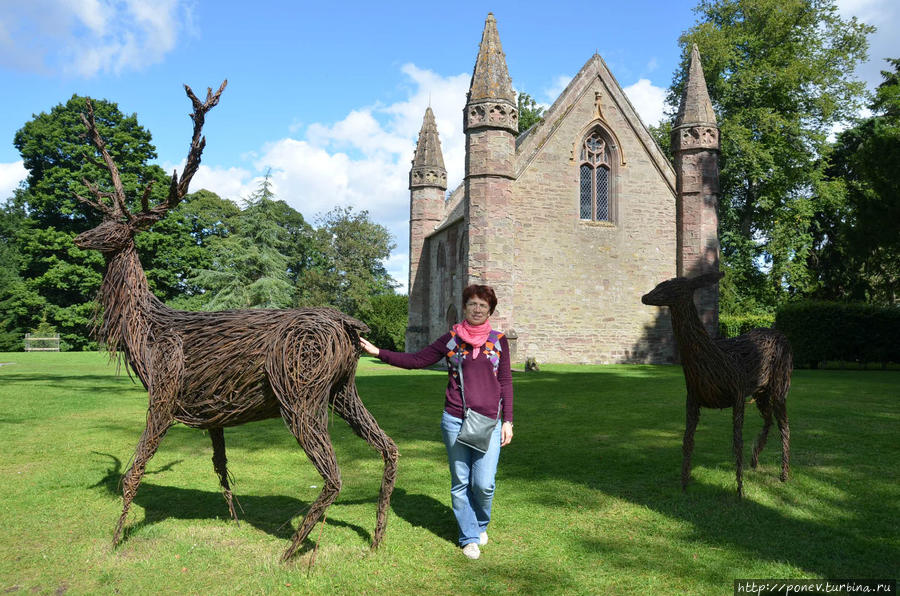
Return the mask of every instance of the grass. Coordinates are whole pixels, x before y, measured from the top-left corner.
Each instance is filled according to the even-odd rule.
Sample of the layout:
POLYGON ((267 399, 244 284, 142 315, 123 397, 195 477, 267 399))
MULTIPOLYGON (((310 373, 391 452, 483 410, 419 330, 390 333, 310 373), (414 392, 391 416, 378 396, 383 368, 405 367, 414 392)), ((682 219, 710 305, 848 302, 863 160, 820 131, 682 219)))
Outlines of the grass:
MULTIPOLYGON (((900 550, 896 521, 900 518, 900 371, 796 371, 789 401, 793 455, 791 480, 781 484, 777 431, 770 439, 757 470, 744 470, 745 500, 737 500, 731 455, 730 412, 703 410, 697 436, 692 483, 684 494, 679 487, 684 382, 678 367, 632 366, 543 366, 540 373, 516 374, 516 437, 501 457, 490 542, 479 561, 466 561, 455 546, 456 528, 449 506, 448 473, 438 429, 445 375, 435 371, 405 372, 363 358, 358 383, 365 403, 401 449, 401 462, 385 542, 377 552, 369 550, 382 467, 381 458, 336 418, 330 428, 343 474, 343 491, 300 555, 288 565, 278 561, 301 514, 319 492, 322 481, 279 419, 227 429, 229 461, 242 511, 240 526, 230 521, 211 465, 211 443, 203 432, 175 425, 149 466, 130 514, 124 543, 113 552, 109 543, 121 505, 118 483, 143 427, 147 395, 101 355, 90 353, 0 353, 0 393, 0 593, 327 594, 730 594, 734 578, 897 578, 900 550), (309 567, 313 541, 320 540, 315 566, 309 567)), ((745 427, 745 461, 762 420, 750 412, 745 427)))

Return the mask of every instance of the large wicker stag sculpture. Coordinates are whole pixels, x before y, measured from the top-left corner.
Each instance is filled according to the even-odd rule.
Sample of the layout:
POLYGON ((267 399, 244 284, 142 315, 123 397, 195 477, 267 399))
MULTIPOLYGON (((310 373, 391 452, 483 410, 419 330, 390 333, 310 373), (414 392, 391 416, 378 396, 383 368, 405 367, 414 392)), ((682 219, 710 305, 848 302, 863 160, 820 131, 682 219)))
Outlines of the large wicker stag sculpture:
POLYGON ((764 420, 764 425, 753 447, 751 466, 756 467, 774 417, 777 421, 782 440, 782 462, 781 481, 786 481, 789 470, 789 428, 786 410, 786 397, 789 389, 792 369, 792 353, 786 337, 775 329, 759 328, 734 338, 712 340, 702 325, 693 300, 695 290, 718 282, 724 274, 718 271, 688 279, 679 277, 662 282, 641 298, 644 305, 669 306, 673 330, 679 351, 687 388, 686 413, 681 481, 684 490, 689 480, 695 431, 699 420, 700 407, 722 409, 731 407, 733 422, 733 447, 736 464, 737 493, 743 497, 742 478, 742 429, 746 396, 752 396, 764 420))
POLYGON ((145 429, 123 482, 124 506, 114 534, 113 547, 117 543, 146 466, 169 427, 175 422, 210 431, 214 464, 231 516, 237 521, 228 478, 223 427, 281 416, 324 480, 323 489, 302 520, 282 558, 290 559, 339 493, 342 482, 327 427, 329 404, 370 445, 381 452, 385 463, 372 548, 380 544, 385 532, 387 511, 396 476, 398 452, 395 444, 381 429, 360 400, 355 385, 359 334, 369 330, 363 323, 327 307, 292 310, 235 310, 216 312, 189 312, 169 309, 151 293, 135 248, 134 235, 162 218, 181 201, 197 168, 206 142, 200 135, 207 111, 217 104, 227 81, 214 94, 210 88, 203 103, 185 86, 193 105, 193 137, 181 179, 174 173, 166 200, 150 208, 148 186, 141 199, 142 211, 131 214, 117 168, 97 130, 90 102, 82 120, 112 179, 111 193, 85 180, 94 198, 76 197, 102 213, 103 223, 75 238, 78 247, 101 251, 106 259, 106 269, 98 299, 103 312, 94 334, 112 353, 119 352, 149 392, 149 405, 145 429))

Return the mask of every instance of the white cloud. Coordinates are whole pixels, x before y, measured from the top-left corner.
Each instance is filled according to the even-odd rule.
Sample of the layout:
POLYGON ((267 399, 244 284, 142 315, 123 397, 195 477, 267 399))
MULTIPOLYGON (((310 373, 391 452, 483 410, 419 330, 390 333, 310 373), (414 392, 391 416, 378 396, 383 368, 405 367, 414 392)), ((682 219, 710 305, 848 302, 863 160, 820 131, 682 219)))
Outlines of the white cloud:
POLYGON ((623 90, 643 121, 648 126, 657 125, 664 116, 664 111, 666 92, 665 88, 655 86, 647 79, 642 78, 635 83, 624 88, 623 90))
POLYGON ((61 73, 89 78, 101 72, 118 74, 130 70, 138 70, 161 61, 175 46, 180 35, 191 27, 191 7, 188 0, 30 0, 26 2, 5 2, 0 18, 0 64, 22 70, 56 74, 61 73))
POLYGON ((411 83, 407 99, 392 104, 357 107, 336 123, 310 123, 304 130, 298 125, 290 137, 270 142, 245 157, 252 162, 252 170, 238 168, 222 169, 201 167, 193 179, 192 190, 206 188, 228 198, 245 197, 257 187, 260 174, 271 168, 271 183, 278 198, 285 201, 312 222, 335 207, 349 206, 357 210, 367 210, 372 220, 386 226, 397 246, 385 264, 388 271, 401 286, 398 291, 405 292, 408 278, 408 227, 409 205, 408 177, 415 146, 426 108, 430 105, 434 113, 451 191, 463 179, 465 138, 462 129, 462 112, 471 75, 443 76, 408 63, 400 68, 411 83))
POLYGON ((27 177, 28 173, 23 164, 23 160, 11 163, 0 163, 0 203, 10 197, 21 181, 27 177))
POLYGON ((573 77, 568 75, 558 75, 553 81, 551 85, 543 90, 546 99, 549 104, 554 103, 571 81, 573 77))

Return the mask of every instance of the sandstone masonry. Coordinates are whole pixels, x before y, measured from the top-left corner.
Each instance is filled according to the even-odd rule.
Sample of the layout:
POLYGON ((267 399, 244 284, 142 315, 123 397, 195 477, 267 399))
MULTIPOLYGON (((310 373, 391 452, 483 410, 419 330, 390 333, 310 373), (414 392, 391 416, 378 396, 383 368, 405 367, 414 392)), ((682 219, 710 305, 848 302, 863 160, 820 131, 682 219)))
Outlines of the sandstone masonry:
MULTIPOLYGON (((718 132, 697 55, 692 54, 692 67, 673 136, 676 166, 665 158, 599 54, 590 58, 537 125, 516 137, 518 114, 494 15, 488 15, 463 117, 466 136, 466 180, 443 201, 446 177, 431 108, 426 112, 410 177, 410 316, 406 350, 418 350, 443 333, 461 317, 460 291, 471 282, 493 285, 500 301, 491 324, 508 333, 515 363, 534 356, 539 362, 581 363, 672 362, 674 355, 668 312, 642 305, 639 297, 664 279, 684 274, 692 275, 718 267, 718 241, 715 208, 718 192, 718 132)), ((703 321, 712 326, 718 317, 716 294, 699 299, 703 321)))

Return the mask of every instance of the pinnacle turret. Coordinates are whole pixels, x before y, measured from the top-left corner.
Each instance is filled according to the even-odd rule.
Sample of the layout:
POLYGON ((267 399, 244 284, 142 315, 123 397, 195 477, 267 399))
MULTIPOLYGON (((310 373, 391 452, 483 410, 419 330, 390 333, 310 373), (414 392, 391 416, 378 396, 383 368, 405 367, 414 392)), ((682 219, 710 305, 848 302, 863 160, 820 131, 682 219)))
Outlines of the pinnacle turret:
POLYGON ((427 107, 420 131, 410 173, 410 188, 425 186, 435 186, 446 191, 447 185, 447 175, 443 159, 437 128, 432 109, 427 107))
POLYGON ((707 126, 716 126, 716 117, 709 96, 701 63, 698 46, 693 44, 691 55, 688 75, 686 79, 679 109, 675 122, 675 127, 700 125, 707 126))
POLYGON ((496 20, 493 14, 489 13, 486 20, 479 52, 471 81, 468 97, 469 102, 490 99, 494 100, 503 99, 515 104, 515 95, 513 90, 497 28, 496 20))

